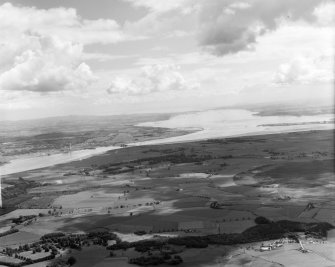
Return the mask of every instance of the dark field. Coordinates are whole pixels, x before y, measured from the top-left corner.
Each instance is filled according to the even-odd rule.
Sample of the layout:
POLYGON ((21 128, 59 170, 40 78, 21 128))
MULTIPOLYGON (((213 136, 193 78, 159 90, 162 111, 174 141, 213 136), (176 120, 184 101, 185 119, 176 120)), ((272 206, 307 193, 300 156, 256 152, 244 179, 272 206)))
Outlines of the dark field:
MULTIPOLYGON (((308 131, 304 132, 208 140, 193 142, 151 146, 135 146, 112 151, 83 160, 18 174, 9 175, 3 178, 3 184, 8 185, 3 191, 3 202, 8 210, 18 209, 1 217, 1 226, 9 225, 19 214, 25 214, 18 226, 21 233, 32 233, 37 237, 47 233, 59 231, 70 233, 98 231, 111 231, 121 233, 126 240, 135 240, 139 238, 134 232, 147 233, 143 238, 151 238, 155 235, 165 234, 177 236, 203 236, 223 234, 242 234, 243 243, 248 242, 243 233, 248 233, 252 239, 258 234, 257 240, 261 240, 261 234, 255 232, 255 218, 262 216, 273 222, 292 221, 313 227, 320 223, 326 223, 327 229, 335 225, 334 170, 333 131, 308 131)), ((94 259, 98 266, 106 266, 111 263, 128 264, 120 252, 117 258, 112 259, 102 250, 98 249, 94 259)), ((188 249, 181 254, 186 261, 180 266, 191 266, 194 261, 188 249)), ((211 261, 216 260, 222 250, 213 247, 214 254, 205 259, 211 261)), ((274 229, 279 237, 283 228, 267 228, 270 233, 274 229)), ((79 261, 85 260, 85 254, 75 253, 79 261)), ((15 243, 9 234, 6 239, 10 244, 15 243)), ((197 249, 196 254, 205 251, 197 249)), ((245 259, 250 262, 250 255, 245 259)), ((269 266, 262 262, 261 266, 269 266)))
MULTIPOLYGON (((240 210, 239 206, 246 204, 250 205, 250 211, 255 212, 261 205, 278 206, 289 209, 293 206, 304 206, 311 202, 319 203, 326 201, 334 186, 334 153, 332 145, 333 131, 310 131, 305 132, 212 140, 155 146, 131 147, 106 153, 83 160, 53 167, 24 173, 22 178, 45 185, 31 190, 31 183, 27 190, 21 187, 8 188, 4 190, 4 203, 13 203, 18 206, 19 198, 27 191, 32 198, 42 198, 55 199, 62 195, 91 190, 100 191, 111 194, 120 193, 127 191, 127 201, 134 199, 148 198, 163 202, 169 202, 170 208, 185 210, 189 207, 207 209, 210 201, 217 201, 229 205, 222 208, 240 210)), ((5 179, 3 183, 15 183, 16 174, 5 179)), ((21 207, 29 208, 28 204, 33 202, 20 202, 21 207)), ((34 202, 34 208, 38 208, 34 202)))

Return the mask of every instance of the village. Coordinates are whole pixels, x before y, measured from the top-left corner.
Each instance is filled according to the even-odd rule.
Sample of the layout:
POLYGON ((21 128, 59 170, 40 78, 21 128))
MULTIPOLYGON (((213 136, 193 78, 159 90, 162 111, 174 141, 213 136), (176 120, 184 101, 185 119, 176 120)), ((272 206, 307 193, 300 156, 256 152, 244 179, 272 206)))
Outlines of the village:
MULTIPOLYGON (((165 246, 165 253, 174 255, 192 247, 197 248, 206 248, 211 242, 201 245, 206 239, 199 239, 199 225, 194 224, 185 226, 179 231, 183 231, 183 234, 177 234, 174 232, 161 232, 161 234, 146 233, 145 231, 137 231, 133 234, 122 234, 118 232, 98 231, 87 233, 75 233, 71 234, 55 233, 43 235, 38 241, 2 248, 0 255, 0 263, 4 266, 29 266, 34 263, 43 262, 47 263, 55 258, 62 259, 65 264, 69 264, 76 259, 71 256, 71 250, 76 250, 80 251, 86 247, 95 246, 100 246, 104 247, 108 250, 112 250, 110 257, 116 258, 122 256, 123 259, 126 254, 118 252, 122 248, 126 250, 134 246, 136 251, 150 251, 155 254, 155 250, 161 246, 165 246), (199 244, 193 243, 193 239, 198 240, 199 244)), ((321 246, 327 244, 327 238, 323 237, 318 237, 310 233, 289 233, 284 237, 280 239, 270 240, 266 242, 255 242, 240 246, 240 249, 231 254, 229 258, 234 260, 242 255, 250 255, 254 257, 266 257, 266 253, 276 250, 293 250, 303 254, 308 253, 315 253, 316 246, 321 246)), ((11 231, 8 235, 16 232, 11 231)), ((2 236, 7 235, 4 232, 2 236)), ((54 266, 52 265, 43 265, 46 266, 54 266)), ((134 260, 133 262, 139 262, 134 260)))

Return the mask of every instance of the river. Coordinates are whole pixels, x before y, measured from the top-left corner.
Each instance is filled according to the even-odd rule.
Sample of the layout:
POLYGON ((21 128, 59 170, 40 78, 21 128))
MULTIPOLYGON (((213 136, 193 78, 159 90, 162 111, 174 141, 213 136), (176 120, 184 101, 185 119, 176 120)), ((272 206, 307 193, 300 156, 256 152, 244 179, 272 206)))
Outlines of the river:
MULTIPOLYGON (((174 116, 167 120, 163 121, 148 122, 139 124, 138 126, 189 129, 203 129, 192 133, 174 137, 146 141, 128 144, 129 146, 152 145, 201 140, 211 138, 231 137, 238 136, 266 134, 313 130, 323 130, 334 129, 334 123, 323 123, 333 121, 335 115, 331 114, 325 114, 310 116, 258 116, 251 112, 246 110, 235 110, 224 109, 222 110, 212 110, 188 113, 174 116), (287 123, 292 125, 284 125, 273 126, 273 124, 282 124, 287 123), (295 123, 306 123, 299 125, 293 125, 295 123)), ((14 159, 8 163, 0 166, 0 175, 6 175, 51 166, 82 159, 106 152, 110 150, 121 149, 121 147, 115 146, 109 146, 105 147, 100 147, 93 149, 89 149, 74 151, 70 153, 60 153, 56 154, 14 159)))

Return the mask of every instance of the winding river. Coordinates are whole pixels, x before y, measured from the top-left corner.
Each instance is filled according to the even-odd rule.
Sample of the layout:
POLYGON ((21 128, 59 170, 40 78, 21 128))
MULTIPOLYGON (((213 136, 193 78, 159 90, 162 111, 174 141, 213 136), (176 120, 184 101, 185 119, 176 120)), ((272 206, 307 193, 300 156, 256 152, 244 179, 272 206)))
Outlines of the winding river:
MULTIPOLYGON (((191 141, 201 140, 211 138, 231 137, 240 136, 302 131, 313 130, 323 130, 334 129, 334 114, 325 114, 310 116, 259 116, 247 110, 227 109, 221 110, 212 110, 176 115, 167 120, 163 121, 148 122, 139 124, 139 126, 173 128, 192 129, 197 128, 201 130, 189 134, 173 137, 146 141, 128 144, 130 146, 152 145, 191 141)), ((77 150, 70 153, 60 153, 49 155, 37 156, 29 158, 22 158, 14 159, 8 163, 0 166, 0 175, 6 175, 56 165, 86 158, 109 151, 123 148, 116 146, 109 146, 105 147, 98 147, 94 149, 77 150)))

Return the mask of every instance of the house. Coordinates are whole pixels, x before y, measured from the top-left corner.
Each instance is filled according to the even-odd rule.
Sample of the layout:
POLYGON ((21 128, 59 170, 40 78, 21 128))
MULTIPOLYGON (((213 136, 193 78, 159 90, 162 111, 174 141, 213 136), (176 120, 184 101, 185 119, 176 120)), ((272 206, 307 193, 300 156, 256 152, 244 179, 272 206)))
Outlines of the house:
POLYGON ((263 245, 260 247, 260 251, 271 251, 272 250, 272 246, 267 246, 263 245))

